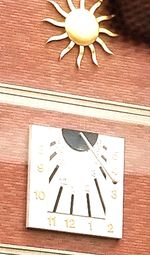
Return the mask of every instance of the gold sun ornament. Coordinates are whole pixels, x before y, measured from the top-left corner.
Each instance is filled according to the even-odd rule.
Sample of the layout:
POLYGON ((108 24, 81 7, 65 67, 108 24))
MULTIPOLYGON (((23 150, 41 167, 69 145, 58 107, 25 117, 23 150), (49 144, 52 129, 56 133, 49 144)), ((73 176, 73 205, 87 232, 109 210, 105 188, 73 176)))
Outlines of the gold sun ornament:
POLYGON ((68 45, 60 54, 60 60, 76 45, 80 46, 79 47, 79 53, 77 59, 77 65, 80 69, 81 62, 84 54, 85 48, 88 46, 91 52, 92 59, 94 64, 98 65, 94 43, 97 42, 103 49, 103 50, 109 54, 113 54, 111 50, 107 46, 103 40, 101 39, 100 34, 105 34, 112 37, 116 37, 118 35, 105 28, 101 27, 101 22, 106 21, 112 19, 115 15, 107 15, 95 17, 94 13, 102 4, 103 0, 96 2, 88 11, 85 7, 85 0, 80 0, 80 7, 76 8, 71 0, 67 0, 68 5, 71 11, 68 13, 61 8, 59 4, 52 0, 47 1, 52 4, 59 13, 64 17, 64 21, 62 22, 50 18, 46 18, 43 20, 56 26, 64 28, 64 33, 50 37, 47 41, 47 43, 64 39, 69 38, 70 40, 68 45))

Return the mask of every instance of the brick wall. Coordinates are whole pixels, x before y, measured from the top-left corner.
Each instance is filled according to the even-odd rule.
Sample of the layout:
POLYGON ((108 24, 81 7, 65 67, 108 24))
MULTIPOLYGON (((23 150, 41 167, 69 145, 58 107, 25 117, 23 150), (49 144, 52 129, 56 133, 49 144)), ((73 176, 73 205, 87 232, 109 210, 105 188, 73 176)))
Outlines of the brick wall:
MULTIPOLYGON (((126 41, 120 36, 117 38, 111 38, 107 36, 103 36, 104 42, 111 48, 115 55, 110 56, 104 52, 99 45, 95 43, 99 68, 92 64, 90 50, 86 49, 80 71, 76 69, 76 58, 78 54, 78 47, 74 47, 71 52, 58 62, 59 54, 68 44, 68 39, 48 44, 45 43, 49 37, 55 35, 63 33, 63 29, 46 23, 42 22, 43 18, 50 17, 58 20, 62 20, 62 16, 58 14, 53 6, 45 0, 20 1, 8 0, 1 0, 0 4, 1 16, 1 27, 0 34, 1 38, 0 45, 0 52, 1 56, 0 63, 0 76, 1 82, 13 84, 24 85, 52 90, 52 91, 63 92, 117 101, 145 105, 149 105, 149 48, 145 45, 136 45, 131 41, 126 41)), ((96 13, 96 17, 109 12, 100 8, 96 13)), ((65 0, 59 0, 59 2, 64 9, 69 11, 65 0)), ((87 8, 97 1, 87 0, 87 8)), ((104 26, 108 27, 113 21, 105 21, 104 26)), ((78 4, 78 0, 73 2, 78 4)))
MULTIPOLYGON (((150 220, 148 207, 150 196, 149 182, 150 176, 149 169, 150 161, 149 156, 150 144, 149 140, 150 128, 145 126, 106 121, 94 118, 33 109, 0 104, 0 185, 1 189, 0 196, 0 243, 32 246, 92 253, 101 255, 145 255, 149 254, 150 220), (106 135, 125 137, 125 181, 124 212, 124 234, 123 239, 119 241, 105 238, 85 236, 47 231, 25 229, 26 207, 28 136, 28 130, 29 124, 38 124, 75 129, 97 132, 106 135)), ((115 56, 108 56, 95 44, 99 65, 98 69, 92 64, 89 49, 86 50, 80 71, 76 67, 75 63, 78 52, 77 46, 62 60, 58 61, 59 52, 69 43, 65 40, 45 45, 47 38, 62 32, 62 29, 40 22, 44 17, 52 17, 58 19, 60 17, 52 6, 44 0, 21 1, 9 0, 1 0, 0 5, 1 14, 0 19, 1 28, 0 53, 0 82, 27 86, 59 92, 69 93, 73 94, 148 106, 149 102, 149 63, 148 49, 146 45, 136 45, 130 41, 125 41, 120 36, 116 39, 104 38, 106 43, 114 52, 115 56)), ((68 9, 64 0, 58 1, 64 9, 68 9)), ((87 8, 97 1, 87 0, 87 8)), ((97 11, 98 16, 101 11, 97 11)))
POLYGON ((149 212, 148 208, 149 204, 149 143, 148 139, 149 133, 149 127, 131 125, 127 124, 114 123, 106 121, 95 119, 80 117, 73 115, 62 114, 55 112, 51 112, 39 111, 25 108, 2 105, 0 107, 1 116, 0 119, 0 139, 1 143, 0 156, 0 167, 1 171, 0 186, 2 191, 0 195, 1 212, 0 213, 0 243, 23 245, 75 251, 82 252, 87 252, 96 254, 123 255, 133 254, 147 255, 149 251, 149 212), (28 133, 28 125, 31 124, 40 124, 50 126, 63 127, 88 130, 107 135, 119 136, 125 138, 125 177, 124 218, 123 239, 119 241, 110 239, 106 239, 98 237, 93 237, 74 234, 59 233, 50 231, 34 230, 25 228, 26 209, 27 173, 27 155, 28 133))

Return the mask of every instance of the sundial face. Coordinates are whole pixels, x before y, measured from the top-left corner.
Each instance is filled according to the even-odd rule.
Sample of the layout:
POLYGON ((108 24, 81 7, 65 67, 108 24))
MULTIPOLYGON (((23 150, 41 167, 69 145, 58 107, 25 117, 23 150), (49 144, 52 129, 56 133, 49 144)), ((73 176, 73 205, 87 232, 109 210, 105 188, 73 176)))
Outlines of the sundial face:
POLYGON ((83 131, 72 130, 34 125, 30 126, 29 151, 29 156, 27 210, 27 227, 84 234, 108 237, 117 238, 122 238, 123 199, 123 180, 124 158, 124 139, 116 137, 111 137, 83 131))

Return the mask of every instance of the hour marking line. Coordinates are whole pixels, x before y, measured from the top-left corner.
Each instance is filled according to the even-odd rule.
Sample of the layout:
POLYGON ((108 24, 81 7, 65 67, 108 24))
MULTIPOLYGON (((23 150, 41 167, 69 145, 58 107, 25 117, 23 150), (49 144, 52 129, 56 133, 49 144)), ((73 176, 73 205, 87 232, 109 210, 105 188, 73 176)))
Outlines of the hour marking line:
POLYGON ((111 180, 112 180, 113 184, 116 184, 118 182, 112 178, 112 177, 103 165, 95 153, 95 151, 94 151, 92 146, 86 137, 83 133, 84 132, 80 132, 80 135, 85 142, 89 149, 92 153, 95 158, 99 163, 102 167, 106 174, 108 175, 111 180))
POLYGON ((57 171, 59 167, 59 165, 57 165, 54 169, 52 173, 49 178, 49 183, 50 183, 57 171))
POLYGON ((50 157, 50 161, 51 160, 58 154, 55 152, 53 152, 50 157))
POLYGON ((89 193, 86 193, 87 204, 88 212, 88 216, 91 217, 91 212, 90 199, 89 193))
POLYGON ((107 161, 107 160, 105 156, 103 155, 101 157, 106 163, 107 161))
POLYGON ((107 150, 107 148, 104 144, 103 147, 103 149, 107 150))
POLYGON ((71 216, 73 213, 74 199, 74 194, 72 194, 71 197, 70 211, 71 216))
POLYGON ((55 203, 54 207, 53 212, 56 212, 60 199, 63 189, 62 185, 59 189, 55 203))
POLYGON ((50 147, 56 144, 56 142, 54 141, 50 143, 50 147))
POLYGON ((106 215, 106 210, 105 206, 102 195, 100 189, 97 179, 96 178, 94 179, 95 183, 98 193, 100 199, 103 209, 103 210, 106 215))
POLYGON ((106 180, 106 175, 102 167, 100 165, 99 170, 100 168, 102 175, 103 173, 103 175, 106 180))

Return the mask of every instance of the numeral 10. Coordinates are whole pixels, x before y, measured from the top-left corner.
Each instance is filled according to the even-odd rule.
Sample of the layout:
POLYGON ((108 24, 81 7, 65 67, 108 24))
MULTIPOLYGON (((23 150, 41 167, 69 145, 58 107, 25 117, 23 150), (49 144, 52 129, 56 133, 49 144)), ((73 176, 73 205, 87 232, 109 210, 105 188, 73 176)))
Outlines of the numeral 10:
POLYGON ((45 199, 45 193, 42 191, 36 191, 34 192, 36 199, 43 200, 45 199))

